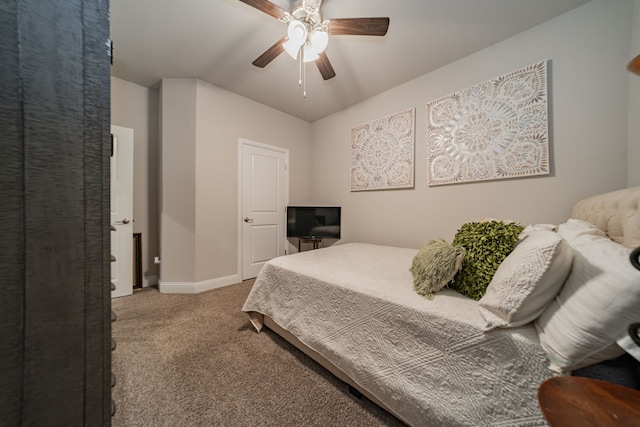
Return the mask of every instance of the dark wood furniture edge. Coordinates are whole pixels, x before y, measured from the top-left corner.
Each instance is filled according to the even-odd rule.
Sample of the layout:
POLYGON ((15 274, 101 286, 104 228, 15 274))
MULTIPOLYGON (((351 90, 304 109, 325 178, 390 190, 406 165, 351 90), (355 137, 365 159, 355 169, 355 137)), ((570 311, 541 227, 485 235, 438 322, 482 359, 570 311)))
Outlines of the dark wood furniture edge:
POLYGON ((561 376, 547 379, 539 386, 538 397, 539 404, 545 418, 551 427, 560 427, 578 425, 586 427, 593 426, 611 426, 626 427, 637 426, 640 421, 640 391, 615 384, 590 378, 571 376, 561 376))

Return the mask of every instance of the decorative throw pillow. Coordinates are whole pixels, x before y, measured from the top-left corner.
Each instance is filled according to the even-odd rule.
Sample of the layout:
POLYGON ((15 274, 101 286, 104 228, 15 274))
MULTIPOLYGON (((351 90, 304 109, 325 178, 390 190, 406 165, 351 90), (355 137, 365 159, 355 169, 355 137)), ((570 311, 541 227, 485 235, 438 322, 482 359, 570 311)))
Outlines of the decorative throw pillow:
POLYGON ((446 242, 442 239, 434 239, 427 242, 419 251, 413 259, 410 271, 412 272, 414 280, 414 288, 416 292, 432 300, 435 293, 439 291, 449 283, 460 269, 465 252, 464 248, 458 246, 454 246, 446 242))
POLYGON ((463 224, 454 237, 453 245, 461 246, 467 251, 460 272, 456 274, 452 287, 458 292, 475 300, 480 300, 485 293, 487 288, 500 264, 513 250, 518 240, 518 236, 524 227, 518 223, 491 220, 483 222, 474 222, 463 224))
POLYGON ((534 225, 526 228, 520 235, 522 239, 500 265, 487 288, 486 293, 478 302, 480 312, 486 322, 485 331, 500 327, 517 327, 533 321, 538 317, 559 292, 571 269, 574 254, 568 243, 549 226, 534 225))
POLYGON ((566 221, 568 222, 561 224, 558 228, 558 233, 569 242, 591 241, 595 239, 605 238, 609 240, 605 232, 589 222, 573 218, 566 221))
POLYGON ((583 221, 574 220, 559 226, 559 234, 567 239, 574 252, 573 267, 562 289, 555 299, 535 322, 542 347, 551 363, 551 368, 559 372, 565 372, 613 358, 624 353, 622 349, 616 345, 616 340, 624 335, 629 324, 640 321, 640 272, 633 267, 629 261, 631 250, 601 235, 598 229, 583 221))

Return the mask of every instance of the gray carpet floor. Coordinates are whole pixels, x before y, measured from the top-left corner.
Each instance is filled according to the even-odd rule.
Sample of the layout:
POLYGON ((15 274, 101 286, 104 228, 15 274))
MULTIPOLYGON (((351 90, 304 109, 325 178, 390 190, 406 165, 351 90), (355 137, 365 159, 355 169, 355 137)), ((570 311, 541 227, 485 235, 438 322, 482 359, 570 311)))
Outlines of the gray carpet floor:
POLYGON ((257 334, 241 309, 253 282, 246 282, 193 295, 162 294, 152 287, 138 292, 131 296, 114 299, 111 306, 117 317, 112 333, 117 345, 112 354, 112 368, 117 380, 111 394, 116 405, 116 412, 112 419, 113 427, 157 426, 403 426, 401 422, 363 397, 359 399, 350 394, 347 386, 319 365, 269 330, 257 334))

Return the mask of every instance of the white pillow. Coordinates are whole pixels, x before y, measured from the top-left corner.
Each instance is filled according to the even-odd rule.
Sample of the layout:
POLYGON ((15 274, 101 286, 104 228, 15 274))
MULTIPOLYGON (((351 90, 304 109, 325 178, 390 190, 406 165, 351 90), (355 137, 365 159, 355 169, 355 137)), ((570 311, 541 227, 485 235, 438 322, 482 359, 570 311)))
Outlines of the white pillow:
POLYGON ((562 289, 556 298, 535 322, 542 347, 551 363, 551 368, 559 372, 565 372, 613 358, 625 353, 622 349, 616 345, 616 340, 624 334, 629 324, 640 320, 640 273, 629 262, 630 249, 603 237, 598 229, 583 221, 573 220, 559 226, 559 234, 566 238, 575 253, 572 270, 562 289))
POLYGON ((538 317, 559 292, 570 271, 573 259, 572 249, 565 240, 547 226, 528 226, 521 234, 524 238, 504 260, 500 265, 490 283, 485 294, 478 302, 480 312, 486 322, 484 331, 500 327, 517 327, 533 321, 538 317))
POLYGON ((605 232, 589 222, 577 219, 568 219, 567 223, 561 224, 558 228, 558 234, 571 243, 597 240, 600 238, 605 238, 609 240, 605 232))

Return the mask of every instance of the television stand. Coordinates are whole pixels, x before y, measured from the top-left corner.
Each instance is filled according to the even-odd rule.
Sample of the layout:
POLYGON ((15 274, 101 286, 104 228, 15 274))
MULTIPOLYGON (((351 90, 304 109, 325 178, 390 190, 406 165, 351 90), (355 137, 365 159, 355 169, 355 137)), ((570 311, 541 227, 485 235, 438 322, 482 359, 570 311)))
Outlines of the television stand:
POLYGON ((301 252, 301 243, 309 243, 313 244, 312 250, 318 249, 318 245, 322 240, 322 238, 310 237, 299 237, 298 240, 298 252, 301 252))

